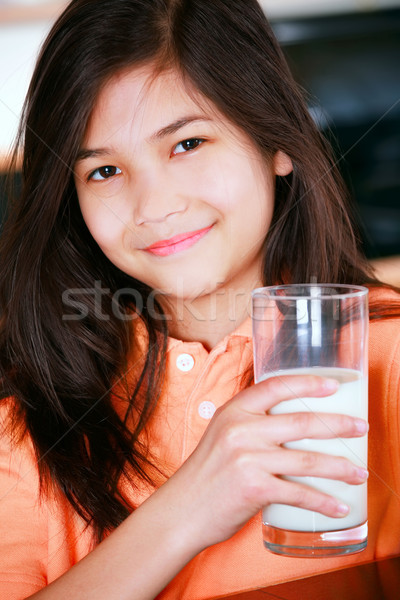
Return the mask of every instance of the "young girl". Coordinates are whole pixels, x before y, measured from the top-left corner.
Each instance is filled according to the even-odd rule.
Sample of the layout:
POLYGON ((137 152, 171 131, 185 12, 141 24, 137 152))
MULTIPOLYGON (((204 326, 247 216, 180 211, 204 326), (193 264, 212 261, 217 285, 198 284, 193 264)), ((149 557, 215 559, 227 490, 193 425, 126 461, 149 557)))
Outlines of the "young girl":
MULTIPOLYGON (((257 0, 74 0, 55 24, 42 49, 27 98, 20 138, 23 153, 21 193, 11 206, 1 237, 1 326, 0 349, 3 390, 0 465, 0 599, 47 598, 199 600, 300 577, 400 552, 400 474, 399 437, 400 363, 399 295, 378 285, 359 250, 337 168, 309 115, 257 0), (323 397, 336 391, 335 381, 307 376, 274 379, 252 386, 251 324, 248 310, 251 290, 256 286, 310 281, 365 284, 371 287, 369 546, 362 554, 316 561, 276 556, 262 548, 260 509, 273 501, 294 505, 340 519, 350 509, 339 500, 278 476, 283 475, 328 477, 356 485, 366 482, 367 472, 342 458, 286 450, 281 444, 294 439, 326 437, 318 415, 268 416, 268 409, 282 400, 301 395, 323 397)), ((324 415, 325 424, 340 437, 364 436, 367 423, 339 415, 324 415)))

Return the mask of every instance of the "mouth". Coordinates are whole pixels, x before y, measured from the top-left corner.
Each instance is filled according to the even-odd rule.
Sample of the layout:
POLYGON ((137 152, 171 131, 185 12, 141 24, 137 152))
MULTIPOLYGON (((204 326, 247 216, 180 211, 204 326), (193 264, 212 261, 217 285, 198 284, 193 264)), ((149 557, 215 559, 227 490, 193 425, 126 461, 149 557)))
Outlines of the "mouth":
POLYGON ((213 225, 199 230, 177 235, 167 240, 161 240, 145 248, 145 251, 158 256, 167 256, 178 253, 191 247, 201 239, 212 229, 213 225))

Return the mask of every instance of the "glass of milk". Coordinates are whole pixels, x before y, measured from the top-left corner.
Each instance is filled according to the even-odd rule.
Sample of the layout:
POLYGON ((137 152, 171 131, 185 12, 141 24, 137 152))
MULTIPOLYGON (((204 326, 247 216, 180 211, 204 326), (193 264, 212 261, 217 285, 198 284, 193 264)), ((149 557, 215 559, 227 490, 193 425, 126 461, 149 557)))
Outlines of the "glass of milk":
MULTIPOLYGON (((255 382, 290 374, 313 374, 336 379, 340 385, 336 394, 323 398, 295 397, 274 407, 269 414, 278 414, 310 411, 320 413, 339 413, 368 419, 368 291, 365 287, 333 284, 294 284, 255 289, 252 295, 252 314, 255 382)), ((349 554, 363 550, 367 544, 367 484, 352 485, 339 481, 314 477, 285 477, 320 490, 342 501, 351 508, 349 514, 342 518, 331 518, 315 512, 283 504, 271 504, 263 510, 263 537, 266 548, 278 554, 301 557, 320 557, 349 554)), ((367 467, 367 435, 361 438, 305 439, 284 444, 288 448, 329 454, 346 457, 359 466, 367 467)))

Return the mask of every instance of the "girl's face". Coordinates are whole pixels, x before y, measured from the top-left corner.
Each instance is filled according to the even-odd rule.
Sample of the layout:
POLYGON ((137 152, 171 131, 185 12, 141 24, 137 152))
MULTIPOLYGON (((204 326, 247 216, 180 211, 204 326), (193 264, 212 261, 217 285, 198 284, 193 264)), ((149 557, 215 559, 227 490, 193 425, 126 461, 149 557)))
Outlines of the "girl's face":
POLYGON ((194 299, 215 292, 219 294, 246 293, 261 282, 262 245, 270 225, 273 211, 275 176, 290 173, 291 160, 279 151, 268 166, 250 139, 197 93, 200 103, 192 99, 185 90, 185 85, 176 73, 168 72, 154 78, 151 66, 121 73, 107 83, 100 94, 90 120, 75 169, 75 181, 82 213, 89 230, 104 253, 118 268, 155 289, 176 298, 194 299))

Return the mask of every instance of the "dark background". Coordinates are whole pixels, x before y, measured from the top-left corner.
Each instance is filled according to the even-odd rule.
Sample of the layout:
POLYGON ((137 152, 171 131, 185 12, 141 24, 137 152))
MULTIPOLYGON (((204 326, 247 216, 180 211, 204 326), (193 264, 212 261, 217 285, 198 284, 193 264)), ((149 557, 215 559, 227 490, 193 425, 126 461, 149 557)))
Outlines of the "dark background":
POLYGON ((310 109, 321 128, 334 144, 340 167, 352 192, 367 255, 371 258, 400 254, 400 9, 387 10, 327 17, 276 22, 272 25, 283 47, 295 77, 308 92, 310 109))
MULTIPOLYGON (((279 21, 272 23, 297 80, 308 92, 310 110, 321 128, 334 144, 340 167, 352 192, 366 254, 371 258, 400 254, 400 9, 324 17, 279 21)), ((4 176, 0 174, 0 211, 5 201, 4 176)))

